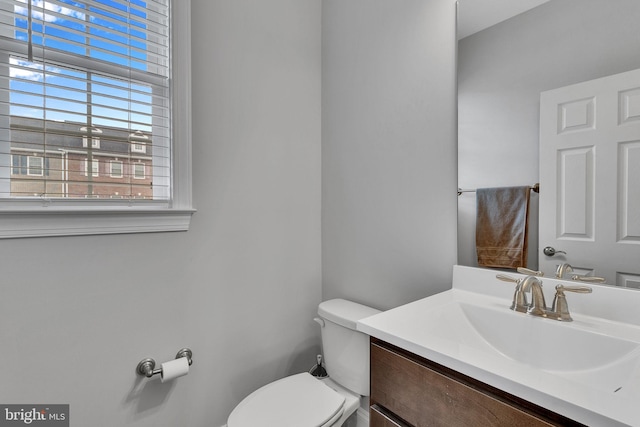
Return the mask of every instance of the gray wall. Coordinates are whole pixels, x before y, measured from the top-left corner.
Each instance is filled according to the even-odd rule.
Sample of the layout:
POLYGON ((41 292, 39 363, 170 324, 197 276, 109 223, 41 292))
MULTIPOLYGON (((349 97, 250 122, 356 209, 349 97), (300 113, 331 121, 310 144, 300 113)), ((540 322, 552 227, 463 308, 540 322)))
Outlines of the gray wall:
POLYGON ((234 405, 256 388, 285 375, 309 369, 319 348, 319 331, 312 319, 323 294, 321 256, 326 258, 324 297, 344 296, 383 308, 448 288, 455 255, 455 53, 453 0, 406 0, 400 6, 396 0, 193 0, 193 175, 196 212, 189 232, 111 236, 0 240, 3 279, 0 300, 0 403, 70 403, 73 426, 222 426, 234 405), (167 384, 137 377, 133 369, 142 358, 152 357, 161 362, 172 359, 178 349, 188 346, 195 352, 190 375, 167 384), (321 39, 322 6, 326 15, 325 40, 321 39), (327 137, 326 149, 321 153, 321 132, 327 137), (321 225, 326 236, 322 248, 321 225))
MULTIPOLYGON (((459 41, 458 96, 459 122, 458 163, 458 185, 462 188, 529 185, 539 181, 538 160, 539 94, 543 91, 634 69, 640 68, 640 3, 636 0, 552 0, 532 10, 459 41)), ((477 265, 475 254, 475 196, 470 192, 459 197, 458 262, 463 265, 477 265)), ((533 244, 537 245, 537 215, 534 219, 533 244)), ((537 213, 537 197, 533 195, 534 209, 537 213)))
POLYGON ((451 271, 456 259, 456 211, 455 4, 453 0, 406 0, 401 2, 385 0, 323 0, 322 159, 323 298, 346 297, 384 310, 437 292, 450 287, 451 271))
POLYGON ((156 427, 193 426, 221 426, 236 403, 259 386, 287 374, 307 370, 314 363, 319 344, 318 326, 312 320, 321 297, 320 174, 321 9, 319 0, 193 0, 193 175, 196 212, 189 232, 181 233, 9 240, 0 241, 2 281, 0 300, 0 403, 70 403, 72 426, 110 427, 130 425, 156 427), (171 383, 137 378, 133 370, 142 358, 153 357, 158 363, 170 360, 185 345, 195 351, 191 374, 171 383))

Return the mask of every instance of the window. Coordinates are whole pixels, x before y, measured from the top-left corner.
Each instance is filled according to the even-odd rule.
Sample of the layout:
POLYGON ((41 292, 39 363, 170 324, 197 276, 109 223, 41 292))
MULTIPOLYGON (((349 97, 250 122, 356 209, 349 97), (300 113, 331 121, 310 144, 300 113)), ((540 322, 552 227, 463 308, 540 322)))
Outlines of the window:
POLYGON ((123 176, 123 162, 118 160, 111 160, 110 163, 110 177, 115 178, 122 178, 123 176))
POLYGON ((133 177, 136 179, 144 179, 146 174, 145 173, 145 164, 143 163, 136 163, 134 164, 133 165, 133 177))
POLYGON ((0 0, 0 60, 4 65, 0 70, 0 131, 9 136, 0 142, 0 216, 11 221, 0 221, 0 237, 186 230, 193 212, 191 205, 190 58, 190 0, 179 0, 172 8, 169 0, 0 0), (24 181, 17 177, 25 171, 40 191, 23 191, 24 181), (88 215, 91 224, 76 220, 89 211, 100 211, 101 215, 88 215), (110 165, 109 173, 98 174, 101 160, 110 165), (41 157, 18 154, 19 150, 43 153, 41 157), (132 165, 131 177, 126 179, 125 165, 132 165), (36 218, 39 232, 28 223, 36 218), (125 178, 115 187, 111 178, 125 178), (27 209, 35 215, 19 215, 27 209), (59 215, 57 209, 69 215, 59 215))
POLYGON ((145 144, 137 143, 132 143, 131 147, 131 151, 137 153, 145 153, 146 151, 146 146, 145 144))
POLYGON ((139 130, 129 136, 129 138, 131 145, 131 151, 135 153, 146 153, 146 147, 149 142, 149 137, 139 130))
POLYGON ((12 174, 17 175, 26 175, 28 168, 27 160, 27 156, 23 155, 12 155, 12 174))
POLYGON ((37 156, 25 155, 11 154, 11 174, 14 175, 41 176, 45 175, 48 176, 49 170, 49 158, 45 158, 37 156))
POLYGON ((102 134, 101 130, 97 128, 88 128, 84 126, 79 129, 84 134, 82 140, 83 148, 88 148, 88 140, 92 140, 91 147, 95 149, 100 149, 100 134, 102 134))
MULTIPOLYGON (((99 175, 99 162, 96 158, 91 160, 91 165, 92 177, 98 177, 99 175)), ((85 158, 84 163, 84 175, 88 177, 89 166, 88 168, 89 160, 85 158)), ((83 196, 88 196, 93 195, 90 193, 88 194, 83 194, 83 196)))
POLYGON ((31 176, 43 176, 43 157, 29 156, 27 158, 28 171, 27 174, 31 176))

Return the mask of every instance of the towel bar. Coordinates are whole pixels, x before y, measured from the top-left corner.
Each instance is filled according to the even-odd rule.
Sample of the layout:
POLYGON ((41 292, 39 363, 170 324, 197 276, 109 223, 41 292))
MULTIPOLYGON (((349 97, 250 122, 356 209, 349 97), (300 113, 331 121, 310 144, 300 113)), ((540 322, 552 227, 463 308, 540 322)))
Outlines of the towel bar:
MULTIPOLYGON (((471 192, 475 192, 478 190, 474 189, 464 189, 458 188, 458 189, 457 193, 459 197, 462 193, 471 192)), ((532 186, 529 188, 533 191, 537 193, 541 192, 540 191, 540 185, 541 184, 537 183, 532 186)))

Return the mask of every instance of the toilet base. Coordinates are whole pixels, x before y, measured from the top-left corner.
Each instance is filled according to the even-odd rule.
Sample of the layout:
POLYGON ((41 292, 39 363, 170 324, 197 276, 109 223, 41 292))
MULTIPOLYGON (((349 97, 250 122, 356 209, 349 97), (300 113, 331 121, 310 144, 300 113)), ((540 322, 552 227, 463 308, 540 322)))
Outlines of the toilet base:
MULTIPOLYGON (((360 407, 356 412, 356 422, 355 427, 369 427, 369 410, 362 407, 360 407)), ((350 427, 352 426, 348 426, 346 427, 350 427)))

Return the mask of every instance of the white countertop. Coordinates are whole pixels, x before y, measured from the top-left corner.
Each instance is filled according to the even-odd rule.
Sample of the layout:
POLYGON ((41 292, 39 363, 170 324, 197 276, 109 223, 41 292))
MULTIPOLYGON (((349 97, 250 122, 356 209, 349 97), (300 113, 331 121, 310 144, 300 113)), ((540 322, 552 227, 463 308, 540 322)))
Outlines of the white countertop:
MULTIPOLYGON (((566 294, 574 322, 567 322, 538 318, 509 310, 515 285, 495 279, 496 271, 469 267, 454 266, 453 285, 451 290, 404 305, 361 320, 357 324, 358 330, 493 386, 543 407, 590 426, 640 426, 640 292, 608 286, 593 286, 593 294, 566 294), (540 369, 518 359, 500 353, 479 335, 473 332, 472 321, 465 319, 466 325, 456 326, 461 312, 457 307, 466 303, 489 307, 497 312, 504 307, 506 316, 525 316, 511 319, 531 323, 534 327, 547 325, 532 322, 556 322, 570 334, 576 330, 574 337, 583 333, 614 336, 638 348, 611 364, 595 369, 555 372, 551 369, 540 369)), ((577 283, 543 278, 545 296, 549 305, 553 298, 553 288, 558 282, 573 286, 577 283)), ((525 357, 527 346, 545 346, 544 337, 514 336, 522 344, 525 357)), ((557 359, 564 369, 574 363, 560 354, 554 354, 555 348, 547 348, 551 361, 557 359)), ((580 365, 580 355, 573 355, 576 366, 580 365)), ((599 349, 594 347, 593 354, 597 356, 599 349)))

